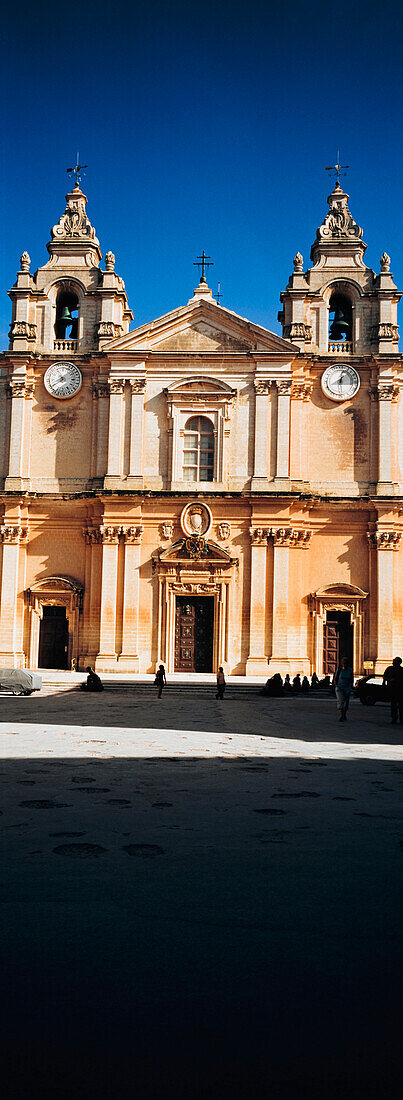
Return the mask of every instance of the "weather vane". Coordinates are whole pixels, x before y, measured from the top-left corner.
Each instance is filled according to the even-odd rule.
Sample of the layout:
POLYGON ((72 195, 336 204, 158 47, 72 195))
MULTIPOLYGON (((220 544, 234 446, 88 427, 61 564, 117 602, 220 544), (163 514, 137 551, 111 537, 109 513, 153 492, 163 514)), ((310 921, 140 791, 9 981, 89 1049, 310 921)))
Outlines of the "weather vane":
POLYGON ((344 176, 349 167, 348 165, 340 165, 340 153, 337 149, 337 161, 335 165, 326 167, 325 170, 330 173, 335 173, 335 182, 339 184, 340 176, 344 176))
POLYGON ((219 281, 217 284, 217 291, 215 297, 218 305, 219 303, 220 305, 220 301, 223 296, 221 290, 221 284, 219 281))
POLYGON ((89 166, 85 165, 81 165, 79 162, 79 153, 77 150, 76 159, 76 164, 74 167, 67 169, 67 173, 70 177, 73 173, 75 176, 75 187, 79 187, 82 177, 79 173, 83 173, 83 170, 89 166))
POLYGON ((197 257, 197 259, 192 266, 198 266, 201 270, 200 283, 207 283, 205 275, 205 269, 215 264, 211 261, 211 257, 206 255, 205 251, 203 249, 202 255, 197 257))

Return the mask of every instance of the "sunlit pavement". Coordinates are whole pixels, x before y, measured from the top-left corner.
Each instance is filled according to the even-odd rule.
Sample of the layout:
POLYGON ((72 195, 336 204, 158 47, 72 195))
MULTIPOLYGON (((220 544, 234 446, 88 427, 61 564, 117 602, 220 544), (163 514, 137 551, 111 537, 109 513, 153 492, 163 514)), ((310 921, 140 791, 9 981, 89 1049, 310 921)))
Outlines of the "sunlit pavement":
POLYGON ((273 701, 253 694, 215 701, 213 688, 189 694, 169 691, 158 702, 152 684, 148 692, 90 697, 76 691, 49 691, 27 698, 0 697, 3 770, 1 886, 7 1010, 1 1031, 9 1083, 6 1097, 229 1097, 397 1097, 400 1054, 402 841, 399 795, 402 779, 401 727, 391 726, 387 707, 364 708, 354 700, 347 723, 339 724, 332 696, 273 701))

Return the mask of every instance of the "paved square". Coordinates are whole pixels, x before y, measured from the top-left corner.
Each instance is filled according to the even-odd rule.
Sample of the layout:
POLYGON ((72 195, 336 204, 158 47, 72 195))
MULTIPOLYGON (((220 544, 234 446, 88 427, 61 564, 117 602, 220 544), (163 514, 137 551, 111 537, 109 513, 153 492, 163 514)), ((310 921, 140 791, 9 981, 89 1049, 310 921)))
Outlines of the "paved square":
POLYGON ((223 704, 216 701, 213 688, 169 686, 160 702, 152 685, 137 688, 90 698, 76 691, 46 691, 30 698, 1 697, 3 849, 1 877, 8 999, 2 1038, 13 1085, 8 1096, 203 1097, 398 1097, 402 837, 400 807, 403 752, 385 706, 368 709, 353 701, 346 725, 339 725, 334 700, 331 696, 273 700, 229 688, 223 704))

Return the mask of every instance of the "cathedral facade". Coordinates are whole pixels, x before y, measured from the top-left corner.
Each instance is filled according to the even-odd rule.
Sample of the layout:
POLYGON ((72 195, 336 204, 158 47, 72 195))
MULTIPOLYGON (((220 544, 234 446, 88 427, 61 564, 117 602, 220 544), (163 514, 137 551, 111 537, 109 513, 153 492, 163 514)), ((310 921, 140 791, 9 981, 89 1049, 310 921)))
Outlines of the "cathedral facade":
POLYGON ((282 338, 216 303, 203 275, 187 304, 135 330, 123 280, 116 274, 114 253, 102 255, 79 184, 69 192, 65 211, 51 232, 48 261, 33 274, 25 251, 13 289, 10 346, 1 356, 0 397, 0 666, 84 669, 90 663, 99 671, 151 673, 162 660, 169 674, 215 672, 221 663, 227 673, 266 676, 274 672, 331 673, 344 653, 351 658, 356 676, 372 666, 379 673, 403 647, 403 360, 398 351, 397 306, 400 296, 393 281, 388 254, 382 254, 379 274, 365 266, 362 232, 349 211, 347 196, 337 182, 311 250, 311 267, 297 252, 290 281, 281 296, 282 338))

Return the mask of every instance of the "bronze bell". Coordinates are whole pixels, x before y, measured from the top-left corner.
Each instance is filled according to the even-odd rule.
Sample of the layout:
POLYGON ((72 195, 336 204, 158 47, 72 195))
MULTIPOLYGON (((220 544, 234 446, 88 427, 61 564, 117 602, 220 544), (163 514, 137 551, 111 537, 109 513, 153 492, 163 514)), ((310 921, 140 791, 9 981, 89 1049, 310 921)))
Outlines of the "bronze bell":
POLYGON ((351 323, 349 318, 344 309, 338 307, 335 311, 334 318, 330 326, 329 335, 332 340, 342 340, 344 336, 347 340, 349 338, 351 329, 351 323))
POLYGON ((59 320, 64 323, 69 324, 73 323, 74 318, 72 316, 69 308, 66 304, 63 309, 61 314, 59 320))

